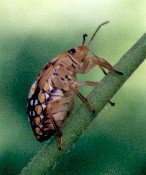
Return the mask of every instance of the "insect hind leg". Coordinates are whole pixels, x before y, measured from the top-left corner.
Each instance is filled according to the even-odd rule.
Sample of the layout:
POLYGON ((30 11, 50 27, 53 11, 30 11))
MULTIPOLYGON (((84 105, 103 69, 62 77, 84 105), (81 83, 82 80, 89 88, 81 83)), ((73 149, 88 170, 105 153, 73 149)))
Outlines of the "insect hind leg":
POLYGON ((61 150, 62 138, 62 132, 60 127, 56 122, 53 117, 52 113, 50 109, 50 106, 47 106, 47 112, 50 117, 50 118, 55 129, 57 133, 58 138, 57 139, 57 147, 60 151, 61 150))
POLYGON ((62 132, 60 127, 61 123, 63 123, 70 114, 72 109, 73 109, 73 103, 74 105, 73 97, 71 96, 67 97, 66 97, 59 99, 54 100, 50 102, 47 106, 47 114, 50 118, 55 129, 57 134, 57 147, 60 151, 61 150, 62 140, 62 132), (66 115, 62 118, 60 115, 61 118, 55 118, 55 114, 59 113, 63 113, 61 112, 65 113, 62 115, 66 115), (68 107, 65 105, 70 104, 71 104, 70 109, 65 108, 68 107))

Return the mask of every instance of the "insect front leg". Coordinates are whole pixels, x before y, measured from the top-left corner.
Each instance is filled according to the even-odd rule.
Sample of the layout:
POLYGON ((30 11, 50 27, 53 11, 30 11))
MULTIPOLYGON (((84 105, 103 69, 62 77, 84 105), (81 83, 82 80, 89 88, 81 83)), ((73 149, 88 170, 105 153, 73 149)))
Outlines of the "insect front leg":
POLYGON ((94 68, 95 66, 99 66, 102 70, 104 74, 107 74, 105 70, 103 69, 105 68, 110 71, 115 72, 120 75, 123 75, 123 73, 119 71, 108 63, 105 59, 95 56, 95 57, 90 58, 86 58, 83 60, 83 64, 81 68, 78 73, 83 73, 81 74, 88 72, 94 68))

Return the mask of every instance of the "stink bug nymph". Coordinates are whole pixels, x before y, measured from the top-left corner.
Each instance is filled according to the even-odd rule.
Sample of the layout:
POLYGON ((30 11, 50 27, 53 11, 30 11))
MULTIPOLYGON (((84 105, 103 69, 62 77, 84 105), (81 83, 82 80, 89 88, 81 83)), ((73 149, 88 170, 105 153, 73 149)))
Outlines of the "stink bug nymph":
MULTIPOLYGON (((80 98, 80 99, 92 112, 96 112, 92 106, 88 101, 78 90, 78 86, 96 86, 98 83, 90 81, 78 82, 76 76, 77 73, 83 74, 89 71, 96 66, 99 66, 102 70, 105 75, 106 73, 104 68, 110 71, 112 71, 120 75, 124 74, 122 73, 112 66, 104 59, 96 55, 89 47, 89 45, 95 36, 100 27, 109 22, 107 21, 98 26, 98 27, 91 38, 88 44, 85 44, 87 35, 85 33, 83 36, 83 41, 82 45, 71 49, 61 54, 46 64, 39 75, 36 80, 31 87, 28 99, 27 113, 29 117, 32 129, 36 138, 40 142, 42 142, 49 139, 52 135, 57 134, 57 145, 58 149, 61 149, 62 137, 61 125, 62 125, 64 121, 68 118, 73 109, 74 105, 74 95, 80 98), (94 55, 90 58, 86 57, 89 51, 94 55)), ((111 105, 115 104, 109 101, 111 105)))

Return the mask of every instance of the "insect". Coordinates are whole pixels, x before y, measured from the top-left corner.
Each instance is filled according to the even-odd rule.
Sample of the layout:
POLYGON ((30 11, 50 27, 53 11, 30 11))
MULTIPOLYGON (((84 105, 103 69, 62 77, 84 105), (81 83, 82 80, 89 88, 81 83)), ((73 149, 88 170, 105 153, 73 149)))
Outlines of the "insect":
MULTIPOLYGON (((74 95, 80 98, 80 99, 92 112, 96 112, 92 106, 88 101, 78 90, 78 86, 96 86, 96 82, 89 81, 85 81, 81 83, 77 81, 76 74, 78 73, 83 74, 88 72, 96 66, 99 66, 102 70, 105 75, 106 73, 104 68, 108 70, 116 73, 123 76, 123 73, 119 71, 108 63, 106 60, 96 55, 89 47, 89 45, 93 39, 100 27, 108 23, 108 21, 98 26, 98 27, 91 38, 88 44, 85 44, 85 39, 86 41, 87 34, 83 34, 83 41, 82 45, 75 48, 70 49, 70 50, 63 53, 58 56, 51 61, 47 63, 38 76, 36 80, 31 87, 28 99, 27 109, 27 113, 29 117, 32 129, 36 138, 40 142, 42 142, 49 139, 52 135, 57 134, 57 148, 61 150, 62 139, 62 135, 61 126, 64 122, 69 116, 73 109, 74 105, 74 95), (93 54, 93 57, 89 58, 86 57, 89 51, 93 54)), ((110 104, 113 105, 115 104, 109 101, 110 104)))

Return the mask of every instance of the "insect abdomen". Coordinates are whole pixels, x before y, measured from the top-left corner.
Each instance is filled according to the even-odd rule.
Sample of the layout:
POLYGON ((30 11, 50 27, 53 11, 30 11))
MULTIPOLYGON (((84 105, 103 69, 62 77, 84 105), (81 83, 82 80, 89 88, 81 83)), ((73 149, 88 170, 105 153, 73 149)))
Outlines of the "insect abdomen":
MULTIPOLYGON (((45 92, 44 90, 37 88, 32 96, 29 98, 28 103, 27 113, 28 113, 30 121, 32 128, 37 140, 41 142, 48 139, 55 133, 56 133, 55 128, 52 122, 51 117, 48 113, 47 111, 47 107, 54 101, 64 97, 64 95, 61 90, 60 90, 53 87, 52 88, 51 92, 45 92)), ((60 126, 63 121, 64 117, 66 116, 67 110, 67 105, 63 105, 61 108, 61 111, 58 111, 52 110, 52 114, 53 118, 58 125, 60 126)), ((53 105, 52 103, 52 107, 53 109, 53 105)))
MULTIPOLYGON (((65 93, 70 91, 69 84, 73 79, 73 75, 76 71, 77 68, 78 70, 78 65, 76 60, 71 60, 74 58, 68 57, 64 57, 60 59, 56 59, 56 60, 55 64, 51 62, 46 65, 43 69, 37 80, 33 85, 30 91, 30 95, 29 96, 27 112, 29 116, 32 128, 37 140, 41 142, 50 138, 53 134, 57 132, 56 127, 55 129, 54 121, 60 127, 61 124, 65 121, 68 111, 68 107, 67 103, 63 102, 59 102, 59 106, 57 103, 57 100, 62 99, 65 98, 65 93)), ((71 98, 67 99, 69 101, 70 99, 71 98)))

